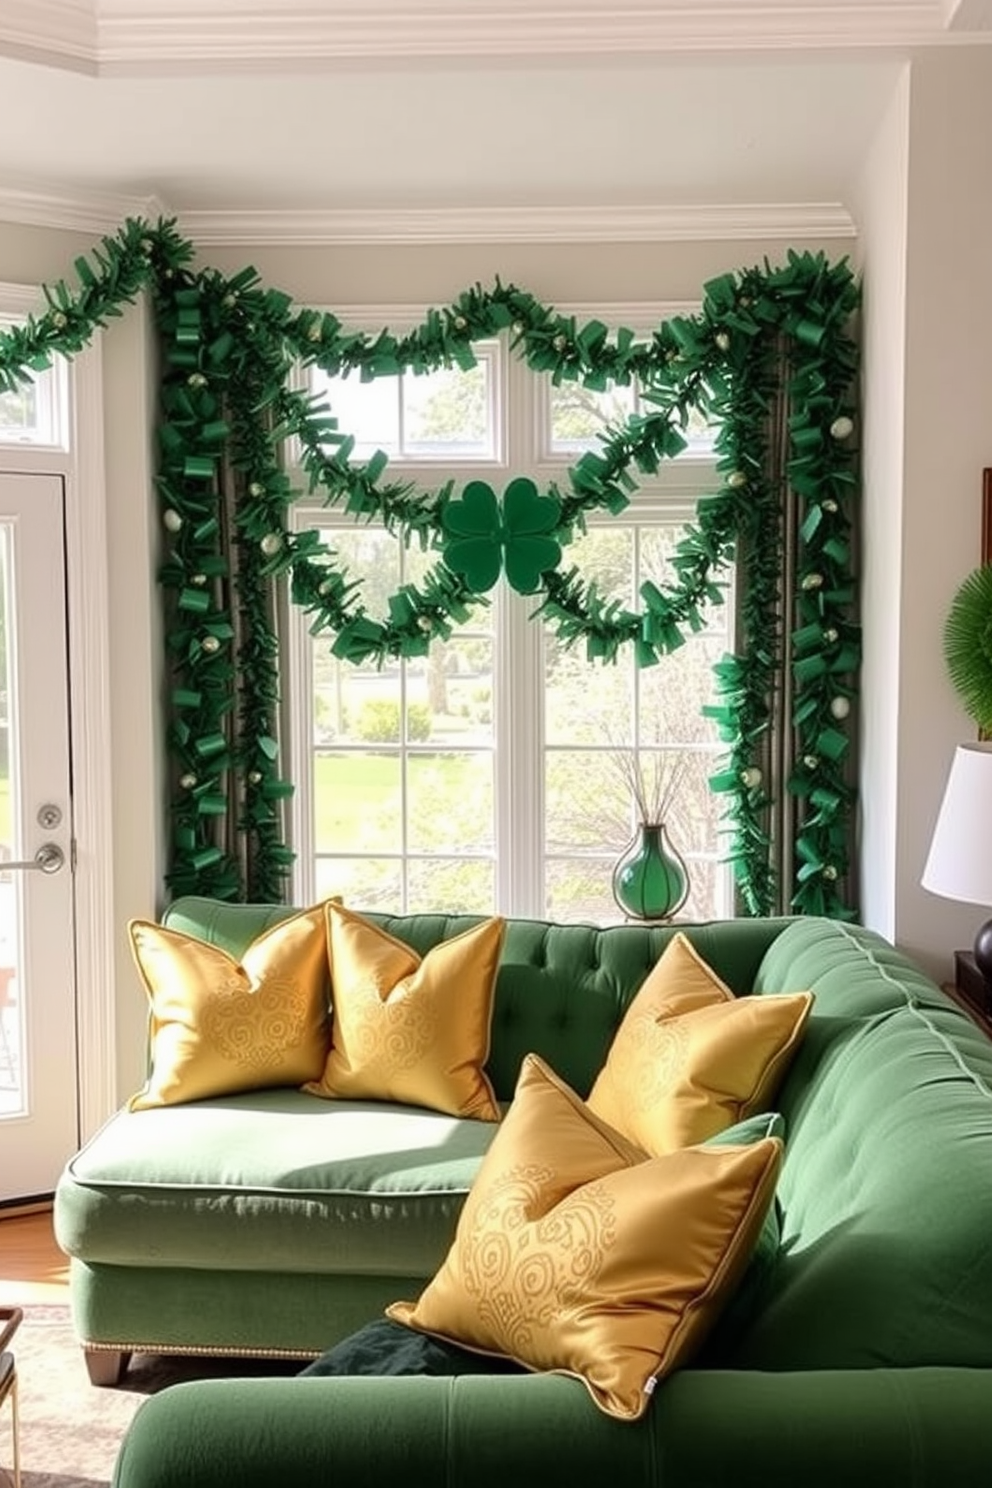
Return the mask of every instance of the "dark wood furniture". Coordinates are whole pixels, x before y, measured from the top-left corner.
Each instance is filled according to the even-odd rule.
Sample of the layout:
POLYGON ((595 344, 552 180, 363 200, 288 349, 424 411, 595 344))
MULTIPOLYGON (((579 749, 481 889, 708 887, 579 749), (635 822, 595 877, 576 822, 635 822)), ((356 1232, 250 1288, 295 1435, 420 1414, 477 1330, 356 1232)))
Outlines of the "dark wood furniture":
POLYGON ((0 1321, 3 1325, 0 1335, 0 1409, 9 1397, 11 1402, 12 1478, 13 1488, 21 1488, 19 1452, 19 1435, 16 1362, 13 1353, 7 1350, 6 1346, 11 1341, 19 1326, 23 1315, 22 1309, 17 1307, 0 1307, 0 1321))
POLYGON ((944 990, 969 1013, 988 1035, 992 1038, 992 992, 975 963, 973 953, 969 951, 956 951, 954 958, 954 983, 945 984, 944 990))

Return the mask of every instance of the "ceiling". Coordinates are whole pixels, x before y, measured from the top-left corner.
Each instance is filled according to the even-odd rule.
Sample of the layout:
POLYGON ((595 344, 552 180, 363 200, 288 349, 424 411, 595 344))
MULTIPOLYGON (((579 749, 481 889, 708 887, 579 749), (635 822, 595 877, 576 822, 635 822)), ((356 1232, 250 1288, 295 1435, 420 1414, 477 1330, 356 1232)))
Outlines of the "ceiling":
POLYGON ((241 0, 0 0, 0 91, 8 124, 0 134, 0 208, 8 220, 117 222, 126 210, 163 210, 216 239, 260 228, 269 215, 293 216, 301 234, 361 236, 362 225, 430 213, 450 226, 461 216, 496 223, 500 213, 544 213, 792 206, 839 215, 900 68, 914 48, 992 41, 992 0, 824 0, 631 0, 608 8, 599 0, 324 0, 290 5, 241 0))

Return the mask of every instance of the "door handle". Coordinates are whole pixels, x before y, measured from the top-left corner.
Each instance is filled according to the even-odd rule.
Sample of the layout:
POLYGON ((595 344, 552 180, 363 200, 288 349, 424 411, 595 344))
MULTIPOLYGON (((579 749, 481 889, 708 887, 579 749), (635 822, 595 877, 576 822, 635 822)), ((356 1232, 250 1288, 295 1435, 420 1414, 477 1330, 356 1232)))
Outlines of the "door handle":
POLYGON ((47 843, 40 846, 33 859, 14 861, 4 861, 0 858, 0 873, 12 870, 24 871, 37 870, 47 874, 52 874, 60 870, 66 861, 63 850, 56 843, 47 843))

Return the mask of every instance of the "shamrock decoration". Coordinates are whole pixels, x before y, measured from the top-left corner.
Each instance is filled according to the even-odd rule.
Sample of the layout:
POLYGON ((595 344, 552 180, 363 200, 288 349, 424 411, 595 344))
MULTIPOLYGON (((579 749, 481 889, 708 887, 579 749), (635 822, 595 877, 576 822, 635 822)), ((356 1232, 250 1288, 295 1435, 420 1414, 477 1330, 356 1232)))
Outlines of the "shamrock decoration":
POLYGON ((476 594, 492 589, 504 567, 509 584, 519 593, 530 594, 541 588, 541 575, 557 568, 561 558, 561 545, 552 535, 560 519, 561 504, 557 497, 539 494, 533 480, 518 476, 507 486, 501 508, 493 489, 480 479, 468 482, 460 499, 448 501, 442 512, 442 527, 446 536, 443 546, 444 563, 455 573, 462 575, 476 594))

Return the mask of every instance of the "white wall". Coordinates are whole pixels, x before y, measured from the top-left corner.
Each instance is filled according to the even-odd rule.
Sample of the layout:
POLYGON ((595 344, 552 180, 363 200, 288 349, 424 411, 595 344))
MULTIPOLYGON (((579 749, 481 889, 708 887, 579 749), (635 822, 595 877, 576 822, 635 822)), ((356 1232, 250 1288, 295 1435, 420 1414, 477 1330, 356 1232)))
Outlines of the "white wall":
POLYGON ((863 281, 862 334, 862 571, 861 594, 864 654, 860 708, 860 836, 861 904, 863 921, 890 939, 896 932, 897 765, 900 706, 899 668, 902 585, 906 260, 910 71, 907 65, 893 91, 855 189, 853 208, 859 231, 859 258, 863 281))
POLYGON ((120 1099, 134 1092, 144 1080, 148 1003, 131 956, 127 924, 129 918, 155 918, 164 905, 165 802, 161 696, 167 684, 163 669, 159 590, 155 579, 159 558, 158 503, 152 486, 156 390, 154 329, 144 301, 113 323, 104 338, 106 478, 107 484, 111 706, 114 805, 113 818, 114 971, 117 990, 117 1078, 120 1099))
POLYGON ((947 613, 959 583, 980 560, 981 469, 992 464, 992 275, 990 268, 992 218, 992 49, 939 50, 913 61, 910 83, 906 261, 905 375, 901 588, 898 654, 891 657, 899 689, 895 867, 895 939, 934 973, 946 978, 954 948, 970 945, 983 913, 930 895, 919 883, 954 744, 976 736, 948 681, 941 642, 947 613))
POLYGON ((852 239, 805 243, 772 239, 650 243, 496 243, 272 248, 206 248, 196 258, 230 275, 251 263, 266 286, 282 288, 299 303, 330 305, 409 303, 442 306, 477 282, 488 288, 498 276, 502 283, 527 290, 547 304, 605 301, 700 300, 704 283, 720 273, 783 260, 788 247, 822 249, 831 257, 840 257, 851 249, 852 239))

